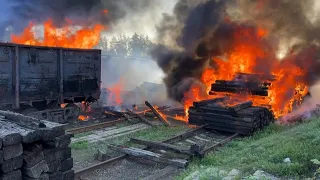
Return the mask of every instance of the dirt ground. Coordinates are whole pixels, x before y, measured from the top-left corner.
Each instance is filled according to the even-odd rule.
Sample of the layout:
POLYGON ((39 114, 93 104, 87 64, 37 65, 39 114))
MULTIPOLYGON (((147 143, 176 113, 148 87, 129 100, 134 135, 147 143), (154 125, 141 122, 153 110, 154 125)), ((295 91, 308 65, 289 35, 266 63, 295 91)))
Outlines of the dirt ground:
POLYGON ((127 158, 122 160, 113 162, 115 163, 106 165, 89 173, 84 174, 78 179, 85 180, 138 180, 145 179, 143 180, 151 179, 155 180, 157 179, 166 180, 170 180, 174 179, 173 177, 182 171, 182 169, 174 168, 172 167, 167 173, 160 177, 157 177, 157 173, 160 173, 162 169, 168 168, 164 165, 156 164, 152 162, 137 159, 133 158, 127 158))

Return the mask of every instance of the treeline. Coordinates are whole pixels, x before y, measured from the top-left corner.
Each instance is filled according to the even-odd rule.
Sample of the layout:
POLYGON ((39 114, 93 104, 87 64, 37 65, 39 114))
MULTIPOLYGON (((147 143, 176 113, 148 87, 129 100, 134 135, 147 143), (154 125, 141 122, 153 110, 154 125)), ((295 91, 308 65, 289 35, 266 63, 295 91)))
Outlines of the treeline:
POLYGON ((149 39, 147 35, 140 35, 136 33, 134 35, 130 37, 123 35, 121 35, 117 37, 112 37, 110 40, 105 37, 102 38, 97 48, 102 49, 103 53, 103 54, 107 54, 113 56, 121 56, 142 57, 147 57, 149 56, 149 52, 152 48, 153 44, 149 39))

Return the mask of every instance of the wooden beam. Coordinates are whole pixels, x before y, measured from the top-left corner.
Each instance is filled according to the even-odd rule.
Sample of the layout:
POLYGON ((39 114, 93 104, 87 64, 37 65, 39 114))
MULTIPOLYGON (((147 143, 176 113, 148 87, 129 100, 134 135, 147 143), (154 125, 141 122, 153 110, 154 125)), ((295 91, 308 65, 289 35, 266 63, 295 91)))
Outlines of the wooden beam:
POLYGON ((188 163, 188 161, 187 160, 179 159, 170 159, 162 157, 162 155, 149 151, 136 148, 128 147, 121 147, 112 145, 108 145, 108 148, 115 151, 119 151, 129 155, 150 160, 161 163, 176 166, 182 168, 183 168, 187 167, 188 163))
POLYGON ((190 155, 193 155, 190 151, 189 149, 185 149, 174 145, 160 142, 149 141, 133 138, 131 138, 130 141, 138 144, 145 145, 149 147, 165 150, 170 150, 178 153, 190 155))
POLYGON ((159 120, 163 122, 166 126, 170 126, 170 124, 167 119, 156 110, 148 101, 145 101, 145 103, 151 110, 159 120))
POLYGON ((128 112, 136 116, 143 122, 151 126, 153 126, 153 123, 148 120, 140 115, 128 109, 126 109, 128 112))
POLYGON ((6 111, 0 110, 0 115, 5 117, 6 119, 7 120, 15 123, 23 127, 35 130, 39 128, 45 128, 46 126, 43 122, 38 119, 28 116, 13 112, 9 111, 6 111))

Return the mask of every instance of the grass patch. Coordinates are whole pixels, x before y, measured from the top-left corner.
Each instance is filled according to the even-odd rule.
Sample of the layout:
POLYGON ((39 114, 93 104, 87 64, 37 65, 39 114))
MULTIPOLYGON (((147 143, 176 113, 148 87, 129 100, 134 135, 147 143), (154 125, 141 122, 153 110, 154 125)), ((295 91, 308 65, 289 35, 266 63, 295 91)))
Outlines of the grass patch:
POLYGON ((71 143, 70 147, 73 149, 79 150, 84 149, 88 149, 89 145, 88 141, 84 140, 86 141, 81 141, 73 143, 71 143))
POLYGON ((157 141, 161 141, 167 139, 176 135, 179 133, 188 129, 188 127, 186 126, 169 127, 163 126, 155 126, 157 127, 153 127, 146 129, 130 134, 119 137, 114 138, 103 141, 101 141, 97 143, 92 144, 92 147, 96 149, 103 147, 106 147, 107 144, 124 145, 128 146, 139 147, 135 144, 130 142, 130 138, 137 138, 146 140, 157 141))
POLYGON ((178 177, 176 179, 182 179, 194 171, 210 167, 216 167, 226 170, 237 169, 243 172, 245 177, 258 169, 263 170, 272 174, 283 177, 294 177, 298 178, 311 177, 316 170, 316 165, 309 160, 314 159, 320 159, 320 119, 312 119, 312 121, 293 126, 289 126, 271 125, 264 130, 251 137, 237 139, 229 143, 218 151, 212 153, 201 160, 197 159, 192 162, 187 171, 178 177), (291 164, 287 164, 282 161, 286 158, 291 158, 291 164))

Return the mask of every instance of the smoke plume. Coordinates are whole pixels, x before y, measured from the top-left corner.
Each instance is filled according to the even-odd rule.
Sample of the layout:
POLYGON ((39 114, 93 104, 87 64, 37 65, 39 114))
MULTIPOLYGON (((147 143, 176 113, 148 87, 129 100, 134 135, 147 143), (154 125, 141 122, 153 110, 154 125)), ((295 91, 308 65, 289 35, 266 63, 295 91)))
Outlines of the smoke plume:
POLYGON ((1 26, 5 27, 10 24, 14 28, 16 33, 19 33, 31 21, 37 23, 41 23, 51 18, 57 27, 65 25, 67 21, 71 20, 72 23, 76 25, 88 26, 99 23, 100 24, 107 25, 109 29, 118 24, 121 19, 128 17, 128 14, 139 14, 144 11, 155 7, 155 2, 146 0, 133 1, 129 0, 109 0, 105 1, 99 0, 57 0, 53 1, 47 0, 35 0, 31 1, 27 0, 3 0, 1 4, 5 6, 9 15, 4 19, 1 20, 1 26))
MULTIPOLYGON (((218 57, 222 59, 229 54, 235 44, 243 43, 250 44, 256 43, 262 51, 259 59, 257 59, 253 69, 258 73, 271 73, 271 69, 275 70, 292 66, 297 67, 304 72, 293 79, 296 82, 302 82, 306 84, 310 87, 316 83, 320 76, 319 48, 318 45, 320 36, 318 33, 320 26, 319 19, 309 17, 314 17, 317 11, 315 7, 316 0, 304 1, 272 0, 208 0, 204 1, 180 0, 175 7, 173 16, 164 15, 162 23, 157 27, 160 43, 152 52, 153 57, 157 59, 158 64, 166 74, 164 81, 167 87, 169 96, 177 101, 181 101, 184 95, 189 89, 192 84, 190 81, 197 82, 201 80, 201 75, 205 68, 209 67, 215 69, 219 68, 211 58, 218 57), (254 34, 260 30, 261 27, 268 33, 267 37, 261 39, 258 34, 248 38, 248 34, 254 34), (274 63, 281 60, 277 58, 280 52, 283 58, 280 63, 274 63)), ((278 83, 286 80, 290 77, 290 73, 286 73, 278 83)), ((288 96, 292 96, 292 92, 285 92, 288 96)))

